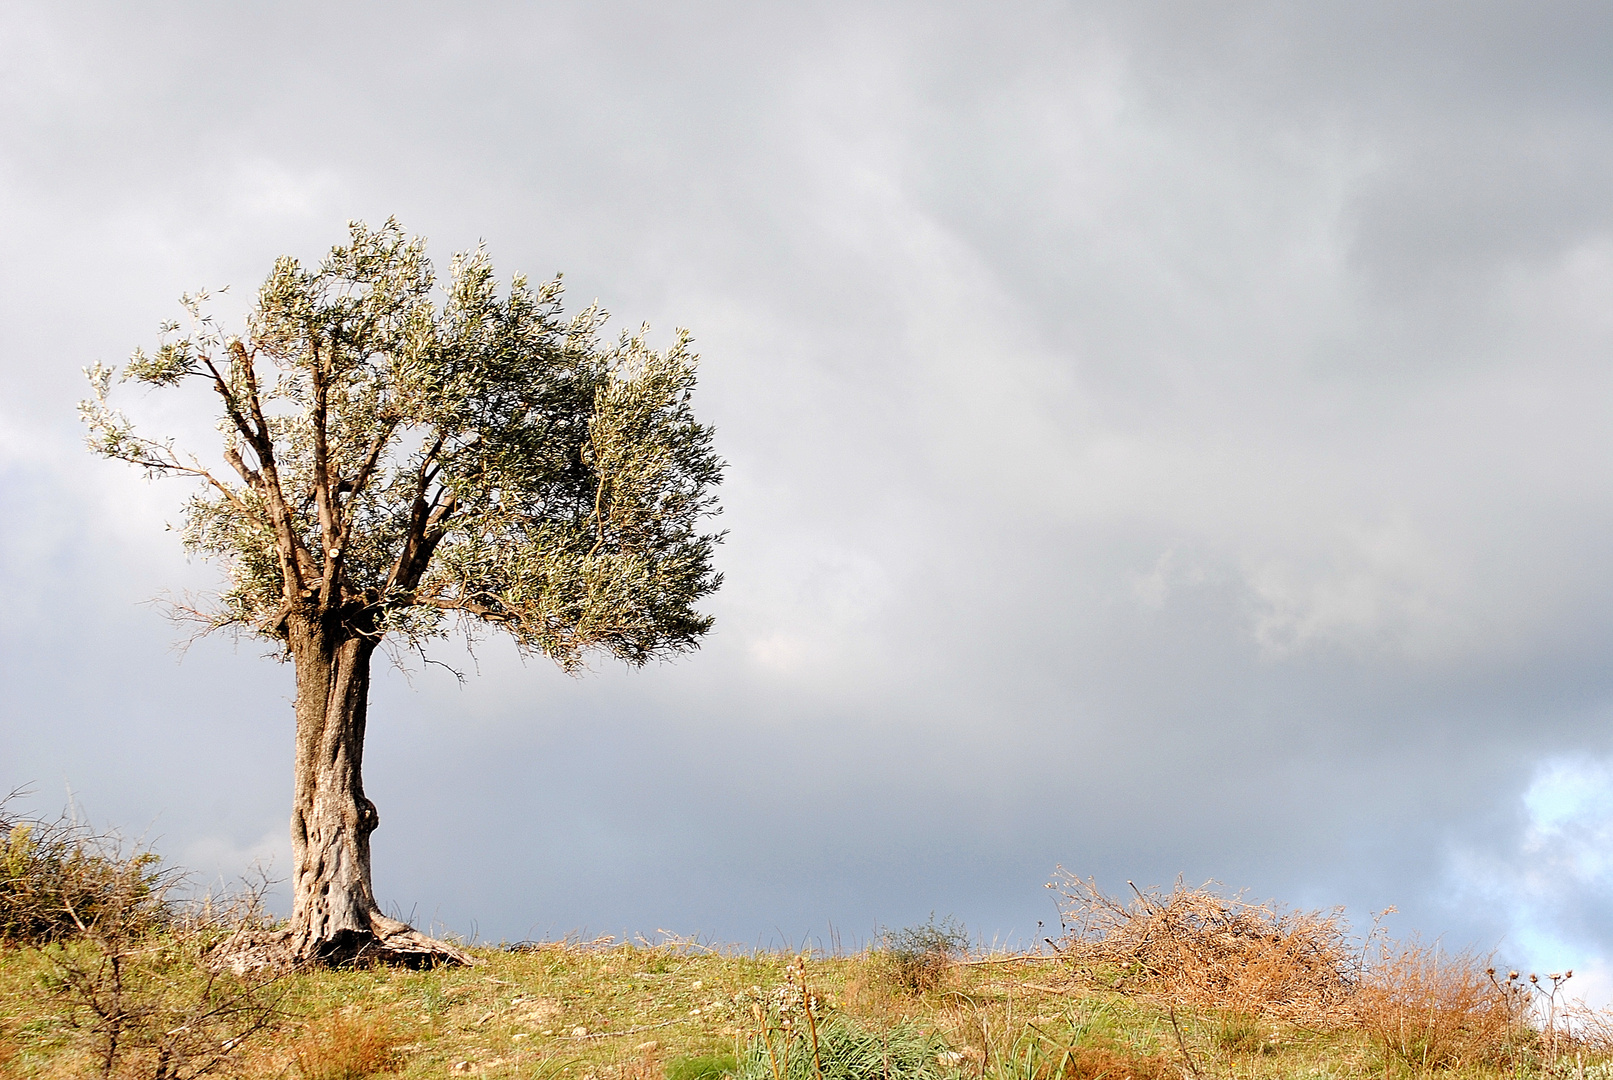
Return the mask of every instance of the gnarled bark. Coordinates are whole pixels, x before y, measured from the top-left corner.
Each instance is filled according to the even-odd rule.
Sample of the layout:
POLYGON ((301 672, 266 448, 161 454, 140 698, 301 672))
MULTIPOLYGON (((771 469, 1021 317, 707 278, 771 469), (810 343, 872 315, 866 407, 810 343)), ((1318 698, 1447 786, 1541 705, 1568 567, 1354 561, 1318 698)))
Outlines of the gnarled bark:
POLYGON ((328 625, 325 620, 291 618, 286 628, 297 679, 295 781, 291 831, 293 854, 293 907, 288 926, 271 934, 239 938, 222 949, 218 960, 235 969, 301 964, 402 963, 412 966, 474 962, 468 954, 384 915, 375 901, 371 882, 370 837, 379 824, 378 811, 362 790, 362 765, 371 659, 379 637, 328 625))

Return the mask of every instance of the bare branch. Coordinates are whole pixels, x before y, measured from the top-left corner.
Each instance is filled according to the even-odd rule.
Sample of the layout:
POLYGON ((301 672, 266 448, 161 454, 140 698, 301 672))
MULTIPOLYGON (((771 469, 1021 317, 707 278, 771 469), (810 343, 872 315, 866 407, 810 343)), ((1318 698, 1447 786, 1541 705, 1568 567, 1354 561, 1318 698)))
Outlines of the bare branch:
POLYGON ((182 461, 170 445, 127 433, 123 437, 124 441, 138 447, 141 453, 118 453, 120 459, 160 473, 193 476, 203 480, 217 491, 239 511, 249 513, 249 507, 235 491, 220 481, 193 456, 189 465, 182 461))
POLYGON ((385 447, 397 425, 396 418, 385 418, 367 450, 365 458, 353 479, 347 484, 348 492, 345 515, 336 543, 337 550, 345 550, 350 536, 354 521, 353 506, 364 490, 385 447))
POLYGON ((328 379, 320 355, 319 342, 316 336, 310 343, 310 365, 314 394, 312 434, 314 455, 314 474, 312 481, 324 555, 324 564, 320 589, 321 602, 327 606, 334 604, 336 580, 342 553, 337 539, 338 529, 336 518, 339 509, 334 505, 328 449, 327 427, 328 413, 328 379))
POLYGON ((435 441, 422 457, 417 474, 414 497, 411 508, 409 525, 397 559, 387 581, 387 592, 397 588, 412 588, 418 581, 430 556, 431 550, 425 551, 425 562, 419 558, 426 541, 426 530, 431 520, 433 509, 425 497, 436 471, 433 467, 445 441, 445 436, 439 433, 435 441))
MULTIPOLYGON (((267 434, 254 431, 240 410, 234 395, 227 382, 209 357, 203 354, 200 358, 207 369, 213 381, 214 388, 224 403, 227 414, 237 429, 255 450, 267 434)), ((244 348, 238 341, 232 344, 232 350, 239 349, 244 356, 244 348)))
POLYGON ((240 366, 247 388, 247 401, 256 432, 248 428, 246 434, 259 459, 260 490, 268 505, 276 537, 286 599, 295 605, 306 591, 306 580, 314 575, 311 557, 295 527, 293 517, 284 497, 276 466, 270 429, 264 416, 252 358, 241 341, 237 339, 230 343, 231 355, 240 366))
POLYGON ((262 480, 259 472, 246 465, 239 452, 232 446, 226 446, 223 452, 223 457, 249 485, 255 489, 261 485, 262 480))

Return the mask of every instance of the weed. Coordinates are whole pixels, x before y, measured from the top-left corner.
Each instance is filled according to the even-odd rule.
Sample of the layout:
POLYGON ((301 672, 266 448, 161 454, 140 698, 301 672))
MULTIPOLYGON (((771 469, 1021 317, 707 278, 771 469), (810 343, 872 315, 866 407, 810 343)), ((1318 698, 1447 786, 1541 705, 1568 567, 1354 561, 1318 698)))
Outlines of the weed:
POLYGON ((1267 1039, 1256 1017, 1242 1012, 1232 1011, 1221 1014, 1214 1031, 1214 1042, 1217 1048, 1230 1053, 1271 1053, 1275 1049, 1267 1039))
POLYGON ((6 809, 17 793, 0 800, 0 945, 41 945, 80 935, 90 926, 114 924, 136 934, 160 928, 170 912, 164 898, 178 875, 162 869, 157 855, 142 849, 127 851, 117 837, 97 834, 67 817, 52 820, 19 817, 6 809))
POLYGON ((649 952, 643 969, 650 974, 664 974, 674 970, 677 966, 678 960, 668 949, 654 949, 649 952))
MULTIPOLYGON (((989 1044, 978 1057, 982 1077, 994 1059, 993 1080, 1172 1080, 1191 1074, 1172 1069, 1165 1056, 1115 1044, 1100 1028, 1110 1011, 1103 1006, 1083 1008, 1065 1017, 1068 1026, 1064 1031, 1028 1023, 1022 1035, 993 1055, 989 1044)), ((968 1059, 969 1055, 952 1055, 953 1058, 968 1059)))
POLYGON ((1177 1080, 1179 1075, 1165 1058, 1157 1055, 1136 1055, 1120 1053, 1103 1047, 1078 1047, 1073 1050, 1064 1068, 1053 1080, 1177 1080))
POLYGON ((234 977, 211 970, 205 959, 218 942, 261 915, 261 893, 250 891, 235 898, 208 898, 188 908, 176 908, 167 897, 178 876, 157 870, 155 857, 143 852, 124 854, 113 839, 94 836, 73 827, 39 833, 14 825, 9 850, 25 872, 10 879, 33 884, 12 895, 21 924, 35 927, 33 948, 26 950, 39 961, 35 981, 64 1009, 64 1028, 102 1077, 133 1072, 159 1080, 179 1080, 221 1071, 245 1042, 272 1025, 277 1014, 271 979, 234 977), (51 920, 57 903, 65 914, 68 928, 51 920))

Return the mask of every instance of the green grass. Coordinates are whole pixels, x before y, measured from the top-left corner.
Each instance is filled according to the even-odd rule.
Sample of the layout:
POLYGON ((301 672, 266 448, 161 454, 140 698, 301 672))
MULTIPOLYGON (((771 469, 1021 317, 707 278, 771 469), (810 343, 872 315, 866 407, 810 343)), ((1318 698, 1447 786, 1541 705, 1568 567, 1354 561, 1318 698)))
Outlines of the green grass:
POLYGON ((731 1053, 718 1053, 676 1058, 666 1063, 665 1073, 667 1080, 721 1080, 736 1073, 739 1067, 738 1059, 731 1053))

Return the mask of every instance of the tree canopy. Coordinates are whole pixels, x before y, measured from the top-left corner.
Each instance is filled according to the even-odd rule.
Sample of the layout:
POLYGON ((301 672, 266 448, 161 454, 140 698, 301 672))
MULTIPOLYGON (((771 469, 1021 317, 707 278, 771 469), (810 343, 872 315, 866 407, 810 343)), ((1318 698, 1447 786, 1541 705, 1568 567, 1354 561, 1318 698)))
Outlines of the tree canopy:
POLYGON ((453 630, 495 626, 570 670, 596 649, 634 664, 692 648, 712 623, 694 604, 721 584, 712 556, 722 534, 703 531, 724 466, 712 449, 712 431, 690 411, 696 359, 683 330, 664 352, 649 347, 646 328, 602 342, 607 313, 595 304, 566 319, 559 277, 535 286, 519 275, 502 291, 484 249, 456 255, 446 282, 438 282, 421 241, 390 220, 378 230, 353 222, 349 238, 313 270, 282 256, 260 289, 243 334, 228 334, 209 313, 205 293, 184 298, 189 324, 168 323, 155 353, 137 351, 120 376, 159 388, 201 381, 217 394, 225 469, 141 434, 109 400, 119 371, 99 364, 89 370, 94 396, 82 405, 93 449, 160 475, 188 475, 204 482, 185 507, 184 540, 191 551, 223 561, 228 582, 205 615, 210 628, 231 627, 286 644, 293 618, 316 618, 368 637, 396 634, 415 644, 453 630))

